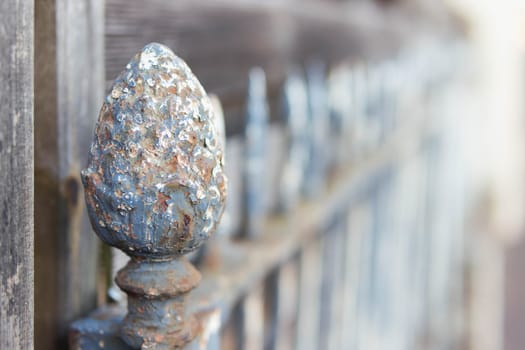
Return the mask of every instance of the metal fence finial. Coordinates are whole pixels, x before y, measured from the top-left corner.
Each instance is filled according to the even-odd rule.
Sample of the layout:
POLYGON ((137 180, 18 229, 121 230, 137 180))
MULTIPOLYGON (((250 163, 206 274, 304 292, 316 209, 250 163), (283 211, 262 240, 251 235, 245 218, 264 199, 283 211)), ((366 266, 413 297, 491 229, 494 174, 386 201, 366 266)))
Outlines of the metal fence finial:
POLYGON ((166 349, 181 348, 193 339, 198 328, 195 318, 185 314, 185 297, 200 281, 200 273, 182 256, 198 247, 214 232, 223 211, 226 193, 226 180, 222 165, 223 142, 217 139, 216 122, 208 96, 187 65, 168 48, 160 44, 152 43, 144 47, 129 63, 115 81, 101 109, 89 158, 88 167, 82 171, 88 210, 94 230, 103 241, 122 250, 131 257, 130 262, 117 275, 116 282, 128 295, 128 313, 122 324, 121 336, 127 344, 134 348, 149 349, 166 349))

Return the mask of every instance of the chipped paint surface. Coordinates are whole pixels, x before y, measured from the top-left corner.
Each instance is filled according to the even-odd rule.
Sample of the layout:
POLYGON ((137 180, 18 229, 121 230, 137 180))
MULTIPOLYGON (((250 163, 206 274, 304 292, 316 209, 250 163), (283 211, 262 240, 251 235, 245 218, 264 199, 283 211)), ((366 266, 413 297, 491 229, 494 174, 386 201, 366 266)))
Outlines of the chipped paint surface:
POLYGON ((86 200, 93 227, 102 240, 130 255, 163 259, 193 251, 213 233, 223 211, 226 191, 226 181, 222 166, 223 144, 217 139, 213 109, 204 89, 183 60, 179 59, 169 48, 152 42, 133 58, 115 81, 101 109, 90 154, 88 167, 82 171, 82 178, 86 191, 86 200))

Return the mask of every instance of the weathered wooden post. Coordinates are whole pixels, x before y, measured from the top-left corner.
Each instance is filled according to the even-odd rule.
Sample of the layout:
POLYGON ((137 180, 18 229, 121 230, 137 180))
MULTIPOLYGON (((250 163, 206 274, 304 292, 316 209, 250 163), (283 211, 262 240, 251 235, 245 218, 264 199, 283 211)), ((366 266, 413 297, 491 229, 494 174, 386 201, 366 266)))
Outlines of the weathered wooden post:
POLYGON ((86 200, 93 229, 104 242, 121 250, 131 257, 130 262, 117 275, 116 282, 128 295, 128 313, 121 325, 120 337, 132 348, 151 349, 179 349, 190 343, 200 330, 195 316, 185 314, 185 300, 188 293, 199 283, 200 274, 183 256, 197 248, 214 232, 223 211, 226 191, 226 179, 223 172, 222 156, 224 143, 217 139, 216 121, 208 96, 185 62, 163 45, 153 43, 147 45, 129 63, 116 80, 102 107, 90 152, 88 167, 82 171, 82 178, 86 191, 86 200))

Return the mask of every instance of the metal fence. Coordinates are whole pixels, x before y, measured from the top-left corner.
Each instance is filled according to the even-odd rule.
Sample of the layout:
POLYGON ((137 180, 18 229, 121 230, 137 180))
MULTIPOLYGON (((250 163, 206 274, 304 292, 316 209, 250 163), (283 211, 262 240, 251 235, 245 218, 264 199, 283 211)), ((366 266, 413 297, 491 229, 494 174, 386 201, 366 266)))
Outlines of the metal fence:
MULTIPOLYGON (((125 232, 123 225, 107 228, 125 214, 123 182, 137 183, 144 169, 135 170, 117 159, 138 151, 125 145, 134 126, 139 128, 153 111, 132 114, 134 88, 143 84, 146 96, 155 103, 156 85, 169 89, 172 76, 130 86, 131 75, 149 68, 134 67, 150 47, 120 75, 105 102, 110 110, 102 110, 91 152, 91 162, 84 179, 92 222, 101 238, 132 256, 132 261, 118 273, 117 282, 127 293, 129 313, 126 319, 126 298, 113 286, 109 289, 115 303, 100 308, 88 318, 73 322, 70 334, 71 349, 127 349, 130 345, 144 349, 198 348, 203 349, 459 349, 464 341, 464 254, 463 209, 460 141, 454 130, 454 100, 462 94, 464 48, 460 42, 429 40, 404 48, 389 59, 375 62, 345 62, 333 67, 317 61, 290 70, 281 89, 281 110, 273 117, 267 104, 265 72, 259 68, 251 69, 248 79, 245 133, 222 141, 224 130, 219 99, 212 103, 216 118, 203 116, 194 136, 215 144, 220 151, 224 143, 225 151, 211 154, 220 164, 203 188, 204 194, 183 190, 186 196, 166 203, 165 213, 171 202, 181 211, 182 203, 194 203, 193 216, 186 218, 196 231, 185 231, 188 237, 170 236, 171 244, 161 243, 145 233, 150 223, 157 231, 164 219, 141 207, 141 217, 153 217, 138 237, 127 233, 116 240, 114 232, 125 232), (195 247, 218 218, 223 194, 216 189, 220 201, 207 203, 211 212, 199 207, 217 182, 223 168, 228 180, 226 207, 215 236, 196 251, 195 247), (203 276, 197 288, 197 275, 181 256, 186 251, 203 276), (114 192, 118 199, 110 209, 102 197, 114 192), (114 180, 116 175, 129 180, 114 180)), ((158 142, 184 144, 188 125, 176 120, 162 131, 153 123, 138 133, 156 132, 158 142)), ((187 87, 176 82, 173 94, 183 99, 158 113, 166 113, 187 103, 188 109, 205 114, 208 102, 196 109, 193 101, 180 93, 187 87)), ((153 168, 170 177, 169 155, 154 155, 160 163, 153 168)), ((181 158, 174 172, 178 187, 195 175, 180 173, 181 158)), ((208 166, 206 160, 189 155, 188 169, 208 166)), ((124 261, 115 250, 113 262, 120 269, 124 261)), ((141 137, 135 146, 147 148, 141 137)), ((199 90, 190 84, 190 97, 199 90)), ((181 146, 182 157, 188 149, 181 146)))

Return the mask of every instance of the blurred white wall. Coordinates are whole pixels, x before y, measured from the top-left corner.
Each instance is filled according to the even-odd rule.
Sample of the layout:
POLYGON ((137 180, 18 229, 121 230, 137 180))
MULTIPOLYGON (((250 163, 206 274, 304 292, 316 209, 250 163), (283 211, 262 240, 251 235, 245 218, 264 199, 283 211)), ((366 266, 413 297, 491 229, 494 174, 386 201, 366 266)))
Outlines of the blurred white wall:
POLYGON ((525 136, 524 86, 525 70, 525 1, 515 0, 447 0, 451 7, 466 20, 473 50, 471 56, 473 99, 470 103, 470 112, 458 117, 464 137, 467 157, 467 181, 470 186, 471 200, 477 212, 473 213, 467 230, 471 247, 469 293, 469 350, 500 350, 504 348, 505 247, 516 242, 523 232, 525 211, 525 136))

